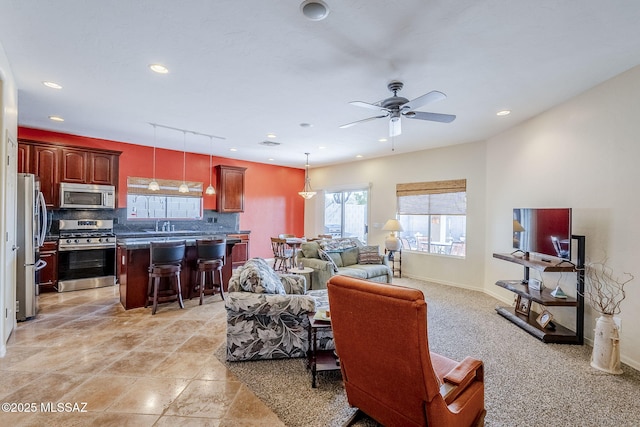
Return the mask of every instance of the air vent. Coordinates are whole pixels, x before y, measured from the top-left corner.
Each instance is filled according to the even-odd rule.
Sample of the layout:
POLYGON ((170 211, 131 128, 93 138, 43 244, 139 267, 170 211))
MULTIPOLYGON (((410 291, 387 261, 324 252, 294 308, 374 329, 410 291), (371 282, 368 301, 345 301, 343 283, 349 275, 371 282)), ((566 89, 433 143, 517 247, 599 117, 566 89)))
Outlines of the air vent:
POLYGON ((269 140, 265 140, 265 141, 260 142, 261 145, 268 146, 270 147, 282 145, 278 142, 269 140))

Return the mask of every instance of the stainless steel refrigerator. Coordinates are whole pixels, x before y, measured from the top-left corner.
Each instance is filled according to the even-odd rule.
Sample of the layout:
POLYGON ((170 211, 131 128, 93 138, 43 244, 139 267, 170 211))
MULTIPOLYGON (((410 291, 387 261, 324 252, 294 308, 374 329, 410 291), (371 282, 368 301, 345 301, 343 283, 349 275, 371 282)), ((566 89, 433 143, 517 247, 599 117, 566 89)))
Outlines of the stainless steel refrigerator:
POLYGON ((17 240, 18 252, 17 256, 16 315, 18 321, 23 321, 35 316, 38 309, 37 301, 38 291, 38 285, 36 279, 36 272, 46 266, 46 262, 39 259, 39 248, 43 245, 45 237, 47 220, 47 212, 44 198, 40 190, 39 178, 33 174, 19 173, 17 189, 18 196, 17 215, 17 240))

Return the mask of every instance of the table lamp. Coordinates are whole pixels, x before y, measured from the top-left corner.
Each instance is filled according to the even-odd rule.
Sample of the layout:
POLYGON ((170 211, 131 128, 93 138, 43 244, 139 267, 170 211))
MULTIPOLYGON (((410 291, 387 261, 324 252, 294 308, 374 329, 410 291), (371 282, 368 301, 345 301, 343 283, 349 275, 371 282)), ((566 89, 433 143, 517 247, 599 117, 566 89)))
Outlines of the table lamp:
POLYGON ((396 236, 395 232, 399 231, 403 231, 402 225, 400 223, 397 219, 389 219, 385 224, 382 229, 386 231, 391 231, 390 235, 386 237, 385 242, 385 248, 389 251, 395 251, 399 250, 401 246, 401 242, 396 236))

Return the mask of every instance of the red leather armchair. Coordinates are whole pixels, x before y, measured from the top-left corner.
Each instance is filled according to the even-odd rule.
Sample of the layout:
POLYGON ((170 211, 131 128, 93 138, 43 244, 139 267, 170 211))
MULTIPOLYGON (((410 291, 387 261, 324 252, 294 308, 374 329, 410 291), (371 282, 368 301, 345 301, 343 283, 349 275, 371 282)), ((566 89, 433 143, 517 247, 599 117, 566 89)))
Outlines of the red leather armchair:
POLYGON ((330 278, 327 286, 335 345, 339 356, 345 389, 349 403, 385 426, 472 426, 485 424, 483 365, 481 361, 468 357, 460 363, 429 351, 427 329, 426 303, 422 291, 393 285, 376 283, 360 279, 337 275, 330 278))

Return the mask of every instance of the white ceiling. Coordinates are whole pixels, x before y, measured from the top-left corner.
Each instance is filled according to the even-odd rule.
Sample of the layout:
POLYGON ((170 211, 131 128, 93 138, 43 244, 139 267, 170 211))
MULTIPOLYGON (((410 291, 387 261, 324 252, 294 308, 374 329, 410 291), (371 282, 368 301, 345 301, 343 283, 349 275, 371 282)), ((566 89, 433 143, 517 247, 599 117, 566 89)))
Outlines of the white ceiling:
MULTIPOLYGON (((283 1, 247 0, 100 0, 0 0, 0 42, 5 50, 19 89, 19 125, 152 146, 155 138, 150 122, 227 138, 220 140, 187 133, 187 151, 303 168, 305 152, 310 152, 311 167, 353 161, 358 154, 370 158, 486 139, 640 63, 640 2, 632 0, 447 1, 423 0, 326 0, 332 11, 324 21, 313 22, 301 15, 300 0, 283 1), (394 78, 406 83, 399 95, 412 99, 432 90, 444 91, 448 98, 418 110, 458 115, 451 124, 402 119, 403 133, 392 142, 377 141, 388 134, 387 119, 379 119, 341 130, 337 126, 377 114, 348 104, 352 100, 374 103, 391 95, 385 85, 394 78), (167 75, 152 74, 147 65, 160 62, 171 70, 167 75), (277 148, 260 145, 268 133, 276 133, 277 148), (62 91, 46 88, 42 81, 55 81, 63 86, 62 91), (50 114, 64 117, 63 124, 49 121, 50 114), (497 110, 512 109, 510 116, 496 117, 497 110), (313 127, 303 128, 300 123, 311 123, 313 127)), ((158 127, 156 145, 183 150, 183 133, 158 127)))

